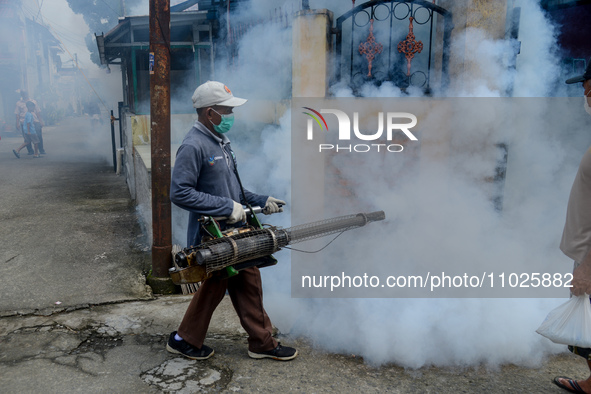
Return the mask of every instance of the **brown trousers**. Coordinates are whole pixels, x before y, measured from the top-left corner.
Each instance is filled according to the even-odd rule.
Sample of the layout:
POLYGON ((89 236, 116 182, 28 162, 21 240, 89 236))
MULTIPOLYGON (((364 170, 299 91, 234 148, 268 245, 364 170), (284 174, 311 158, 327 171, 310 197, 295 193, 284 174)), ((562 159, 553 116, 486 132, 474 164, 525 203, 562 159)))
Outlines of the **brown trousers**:
POLYGON ((227 289, 242 326, 248 334, 249 350, 253 352, 269 351, 275 348, 278 344, 272 336, 272 324, 263 307, 262 283, 259 268, 251 267, 243 270, 237 275, 227 279, 212 278, 204 281, 194 295, 178 329, 178 333, 185 341, 198 348, 203 345, 213 312, 222 300, 227 289))

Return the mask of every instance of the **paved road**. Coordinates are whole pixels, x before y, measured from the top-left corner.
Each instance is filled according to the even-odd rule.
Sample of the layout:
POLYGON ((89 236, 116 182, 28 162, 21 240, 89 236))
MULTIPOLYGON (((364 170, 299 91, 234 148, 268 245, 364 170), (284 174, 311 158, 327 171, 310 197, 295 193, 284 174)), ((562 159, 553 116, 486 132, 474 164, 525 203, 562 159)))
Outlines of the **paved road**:
POLYGON ((146 259, 142 252, 145 242, 139 230, 124 178, 115 174, 111 162, 107 161, 110 145, 110 130, 105 126, 99 133, 91 134, 89 120, 82 118, 69 118, 56 127, 46 127, 44 134, 46 155, 38 159, 33 158, 23 149, 18 160, 11 151, 22 143, 22 137, 5 134, 0 142, 0 220, 2 224, 0 228, 0 313, 51 308, 63 307, 149 297, 141 272, 145 269, 146 259))
POLYGON ((227 298, 215 312, 206 342, 217 351, 212 358, 203 362, 190 361, 167 353, 164 347, 169 333, 177 327, 191 296, 152 297, 144 282, 143 274, 149 267, 147 244, 138 226, 124 180, 113 173, 109 153, 110 139, 108 131, 95 135, 88 133, 89 123, 84 119, 68 119, 56 127, 47 128, 45 134, 47 157, 36 160, 25 154, 17 160, 10 151, 21 142, 20 137, 3 135, 0 144, 0 350, 0 393, 187 393, 202 392, 393 393, 561 393, 550 381, 557 374, 587 378, 588 372, 583 360, 566 353, 550 358, 543 365, 530 368, 508 365, 497 368, 478 367, 405 369, 392 364, 374 368, 353 354, 330 354, 303 338, 279 335, 279 340, 299 348, 300 356, 291 362, 248 359, 246 337, 227 298))

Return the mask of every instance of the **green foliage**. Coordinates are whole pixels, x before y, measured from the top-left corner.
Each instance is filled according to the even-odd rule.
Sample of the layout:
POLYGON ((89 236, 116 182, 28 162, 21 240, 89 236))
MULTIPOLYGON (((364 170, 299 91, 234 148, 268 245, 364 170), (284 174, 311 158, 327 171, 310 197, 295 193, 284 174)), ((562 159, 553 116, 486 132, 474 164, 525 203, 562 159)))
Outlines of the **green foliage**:
POLYGON ((58 106, 59 97, 55 90, 46 89, 38 94, 38 102, 42 108, 42 112, 43 120, 46 126, 54 125, 65 116, 65 111, 58 106))
POLYGON ((100 65, 100 56, 94 35, 89 33, 85 38, 85 42, 90 52, 90 58, 92 62, 98 65, 100 65))
POLYGON ((53 103, 46 103, 43 113, 43 119, 46 126, 54 125, 65 116, 65 112, 63 109, 59 109, 56 104, 52 102, 53 103))

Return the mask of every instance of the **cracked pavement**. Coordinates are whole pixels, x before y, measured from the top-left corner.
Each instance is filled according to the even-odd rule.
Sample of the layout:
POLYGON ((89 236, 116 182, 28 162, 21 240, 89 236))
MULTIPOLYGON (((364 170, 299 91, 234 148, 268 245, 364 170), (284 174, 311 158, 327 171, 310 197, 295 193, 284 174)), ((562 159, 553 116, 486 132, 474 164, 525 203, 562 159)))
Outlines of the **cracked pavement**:
POLYGON ((560 393, 550 382, 554 375, 577 374, 584 376, 585 369, 580 360, 569 354, 555 356, 540 368, 528 368, 509 365, 494 369, 483 366, 475 368, 425 368, 409 370, 392 365, 373 367, 354 355, 328 353, 303 339, 278 334, 278 339, 298 348, 300 355, 293 361, 252 360, 247 355, 247 340, 227 296, 213 316, 207 342, 217 353, 207 361, 192 361, 167 352, 164 347, 169 334, 176 328, 191 296, 174 295, 145 300, 97 305, 68 312, 64 311, 47 316, 33 315, 14 315, 0 319, 0 381, 4 392, 90 393, 119 392, 134 393, 265 392, 329 393, 333 392, 404 393, 438 393, 479 392, 504 393, 517 392, 560 393))

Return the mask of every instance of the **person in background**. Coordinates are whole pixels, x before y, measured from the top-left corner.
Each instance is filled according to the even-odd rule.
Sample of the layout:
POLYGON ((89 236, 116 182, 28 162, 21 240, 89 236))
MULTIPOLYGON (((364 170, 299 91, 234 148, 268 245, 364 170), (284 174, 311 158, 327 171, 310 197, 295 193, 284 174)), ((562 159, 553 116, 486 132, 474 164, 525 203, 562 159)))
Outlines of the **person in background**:
MULTIPOLYGON (((20 90, 21 98, 16 104, 15 110, 16 120, 16 130, 23 130, 23 124, 25 116, 27 112, 27 108, 26 103, 31 102, 35 104, 35 109, 33 112, 35 125, 35 129, 37 137, 39 141, 38 149, 40 154, 46 154, 43 146, 42 129, 44 125, 42 120, 40 108, 36 101, 30 98, 28 92, 25 90, 20 90)), ((35 154, 33 150, 30 143, 27 146, 27 150, 30 155, 35 154)))
POLYGON ((39 142, 35 127, 35 118, 33 112, 36 106, 33 102, 29 101, 26 104, 27 110, 24 121, 22 125, 24 138, 24 142, 17 150, 13 150, 14 155, 18 158, 20 158, 20 150, 26 146, 32 143, 34 146, 34 158, 40 158, 38 150, 39 142))
MULTIPOLYGON (((584 294, 591 294, 591 165, 591 146, 583 156, 570 193, 567 209, 566 221, 560 246, 563 253, 574 260, 574 267, 571 293, 576 296, 584 294)), ((582 83, 584 94, 583 106, 586 112, 591 116, 591 60, 590 58, 584 74, 567 80, 566 84, 582 83)), ((577 393, 591 393, 591 374, 587 379, 577 381, 567 377, 556 377, 553 382, 558 386, 570 392, 577 393)), ((568 346, 569 350, 585 359, 588 367, 591 372, 591 348, 583 348, 576 346, 568 346)))

